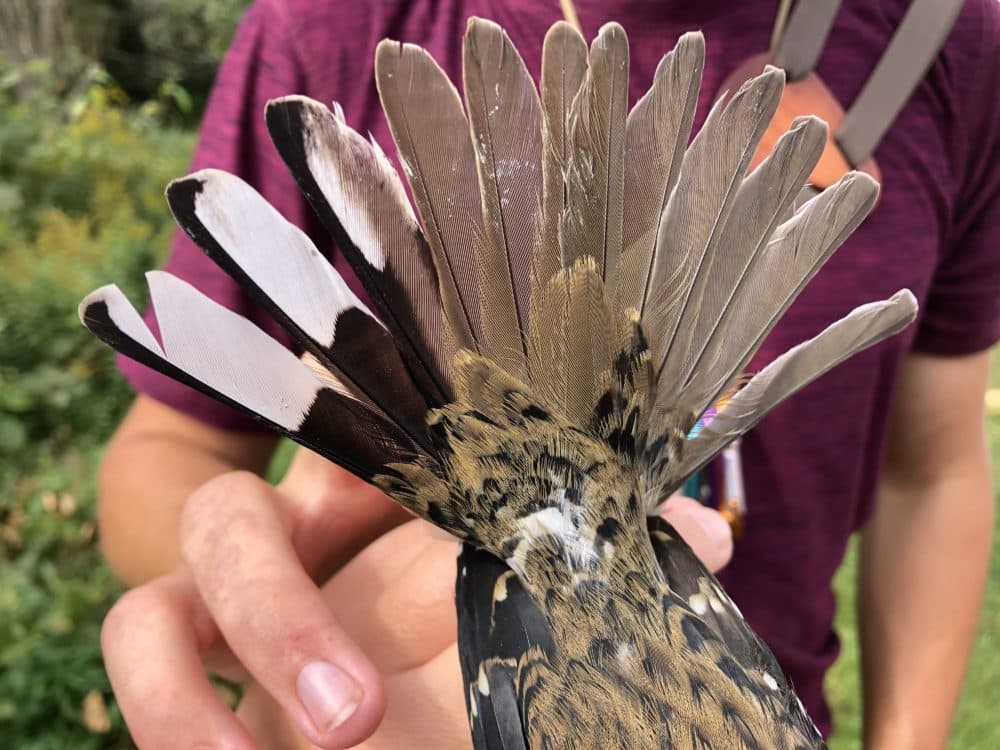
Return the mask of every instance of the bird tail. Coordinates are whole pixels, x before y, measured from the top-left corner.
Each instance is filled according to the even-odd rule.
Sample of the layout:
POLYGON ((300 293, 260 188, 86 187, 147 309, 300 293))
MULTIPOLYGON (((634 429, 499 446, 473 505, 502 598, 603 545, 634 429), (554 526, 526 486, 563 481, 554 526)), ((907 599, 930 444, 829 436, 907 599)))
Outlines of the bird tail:
POLYGON ((469 489, 455 484, 449 443, 484 427, 468 416, 484 405, 504 414, 503 429, 520 425, 527 437, 546 417, 595 441, 638 477, 642 507, 651 509, 690 474, 787 396, 850 355, 897 331, 916 315, 910 292, 859 309, 748 380, 743 372, 763 339, 815 272, 873 208, 878 187, 867 175, 853 173, 796 210, 795 199, 826 143, 826 126, 815 117, 797 119, 766 161, 748 175, 747 166, 781 98, 784 74, 771 68, 716 105, 688 147, 705 54, 701 34, 686 34, 658 66, 651 90, 628 112, 628 42, 620 25, 606 24, 590 47, 568 23, 555 24, 545 39, 540 94, 508 36, 492 22, 472 19, 463 45, 464 99, 427 52, 413 45, 382 41, 376 52, 376 82, 413 201, 384 153, 346 124, 342 111, 297 95, 269 102, 265 120, 280 154, 363 286, 367 302, 355 293, 306 236, 238 177, 209 169, 173 182, 166 191, 170 207, 183 230, 289 333, 303 357, 289 353, 258 328, 166 273, 148 275, 160 335, 154 334, 116 287, 102 287, 82 301, 81 319, 95 334, 127 355, 248 413, 369 481, 378 481, 406 506, 468 539, 469 489), (698 437, 686 437, 705 409, 746 380, 746 384, 698 437), (511 413, 515 401, 528 412, 511 413))

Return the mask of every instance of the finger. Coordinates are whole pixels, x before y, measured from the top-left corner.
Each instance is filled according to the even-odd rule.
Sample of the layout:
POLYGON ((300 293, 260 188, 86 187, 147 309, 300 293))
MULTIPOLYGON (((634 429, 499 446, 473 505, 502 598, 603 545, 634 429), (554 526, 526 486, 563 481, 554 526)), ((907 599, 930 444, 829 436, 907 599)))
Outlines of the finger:
POLYGON ((453 644, 428 663, 416 669, 387 679, 386 687, 390 709, 375 735, 363 746, 363 750, 397 750, 402 747, 411 750, 470 750, 472 745, 460 671, 457 645, 453 644))
POLYGON ((305 448, 299 448, 278 488, 290 511, 292 527, 292 543, 304 567, 316 581, 325 581, 369 544, 394 527, 414 517, 376 488, 305 448))
MULTIPOLYGON (((418 668, 390 677, 386 680, 387 708, 386 716, 373 736, 355 750, 470 750, 472 745, 465 705, 456 644, 418 668)), ((259 685, 253 684, 247 688, 236 715, 249 727, 261 750, 308 750, 312 747, 286 720, 277 704, 259 685)))
POLYGON ((690 498, 675 494, 664 505, 661 516, 671 524, 692 549, 705 566, 713 573, 722 569, 731 559, 733 552, 733 540, 731 527, 718 512, 690 498))
POLYGON ((176 748, 214 748, 230 750, 251 750, 255 747, 249 735, 209 683, 199 655, 203 634, 198 632, 190 614, 197 605, 198 595, 191 580, 175 574, 155 580, 126 594, 109 612, 102 627, 101 640, 105 666, 117 699, 134 741, 140 750, 172 750, 176 748))
POLYGON ((323 586, 324 598, 335 603, 335 607, 338 612, 355 604, 370 606, 381 592, 388 587, 410 568, 434 539, 433 526, 424 521, 412 520, 379 537, 356 556, 323 586))
POLYGON ((186 503, 181 520, 181 550, 205 602, 230 647, 251 674, 276 699, 310 741, 323 748, 351 747, 372 734, 384 710, 384 697, 378 672, 344 631, 322 599, 318 590, 296 557, 275 490, 253 474, 239 472, 222 476, 201 487, 186 503))
POLYGON ((323 589, 324 598, 335 608, 344 627, 384 675, 397 673, 425 663, 456 641, 457 625, 454 601, 457 541, 444 541, 427 522, 413 521, 392 531, 370 546, 323 589), (373 579, 381 579, 377 586, 373 579))

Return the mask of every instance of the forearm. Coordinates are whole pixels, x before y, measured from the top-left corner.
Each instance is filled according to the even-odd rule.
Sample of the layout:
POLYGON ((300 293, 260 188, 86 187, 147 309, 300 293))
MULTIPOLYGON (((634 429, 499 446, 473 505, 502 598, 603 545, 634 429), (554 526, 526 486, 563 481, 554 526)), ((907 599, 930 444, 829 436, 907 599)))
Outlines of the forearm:
POLYGON ((962 466, 932 482, 893 480, 891 474, 881 482, 878 511, 862 537, 859 602, 865 705, 865 747, 871 750, 937 750, 945 748, 974 636, 987 572, 993 524, 993 501, 987 457, 970 455, 962 466))
POLYGON ((191 420, 141 396, 109 445, 98 476, 99 494, 98 517, 102 549, 108 562, 122 580, 129 585, 136 585, 172 569, 179 562, 178 523, 184 502, 199 487, 212 478, 231 471, 243 469, 262 471, 275 440, 269 437, 231 435, 231 439, 211 428, 184 430, 191 420))
POLYGON ((100 502, 98 510, 101 544, 106 559, 121 579, 129 585, 136 585, 172 569, 179 561, 178 521, 183 503, 192 492, 211 478, 237 468, 215 456, 209 456, 167 438, 150 437, 111 447, 99 481, 100 502))

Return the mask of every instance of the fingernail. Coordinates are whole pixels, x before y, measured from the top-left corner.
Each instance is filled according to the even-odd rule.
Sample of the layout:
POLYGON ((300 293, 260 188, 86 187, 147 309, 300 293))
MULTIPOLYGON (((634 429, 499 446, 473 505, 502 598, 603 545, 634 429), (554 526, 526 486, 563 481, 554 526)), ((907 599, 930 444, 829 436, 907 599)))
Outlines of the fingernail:
POLYGON ((297 681, 297 691, 299 697, 317 728, 323 733, 331 731, 341 725, 353 715, 363 699, 363 693, 359 684, 344 671, 331 663, 320 661, 315 661, 308 664, 300 671, 297 681))

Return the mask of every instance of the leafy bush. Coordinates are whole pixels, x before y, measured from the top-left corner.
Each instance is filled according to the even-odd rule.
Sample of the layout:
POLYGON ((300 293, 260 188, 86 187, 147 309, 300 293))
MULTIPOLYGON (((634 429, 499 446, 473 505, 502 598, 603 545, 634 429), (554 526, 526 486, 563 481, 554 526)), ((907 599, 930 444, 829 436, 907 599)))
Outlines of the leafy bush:
POLYGON ((114 44, 107 46, 100 56, 102 62, 132 98, 157 100, 171 105, 172 114, 192 124, 203 107, 218 65, 229 44, 236 24, 249 4, 248 0, 101 0, 106 4, 121 6, 117 15, 118 34, 114 44))
MULTIPOLYGON (((133 101, 157 101, 166 106, 172 118, 192 125, 198 117, 211 86, 217 66, 229 44, 236 24, 251 0, 30 0, 5 0, 0 5, 0 55, 18 66, 40 60, 49 65, 60 85, 69 87, 94 63, 101 64, 133 101)), ((19 94, 30 91, 47 82, 22 78, 19 94)))
POLYGON ((141 298, 141 273, 156 264, 173 229, 162 192, 169 179, 182 173, 191 145, 190 134, 161 129, 154 112, 124 108, 121 92, 99 75, 80 97, 65 104, 40 95, 22 104, 0 94, 0 105, 6 113, 0 132, 0 201, 9 209, 0 213, 0 257, 5 271, 0 286, 0 452, 35 456, 40 440, 58 447, 71 435, 103 438, 118 417, 120 398, 107 400, 105 394, 125 391, 111 368, 108 350, 82 329, 75 313, 79 300, 90 290, 112 279, 141 298))
POLYGON ((89 290, 113 280, 136 300, 142 300, 142 272, 158 264, 173 226, 162 193, 167 181, 183 172, 192 144, 192 134, 162 128, 158 107, 129 108, 121 90, 96 68, 69 99, 48 95, 56 86, 33 86, 27 99, 14 95, 23 74, 45 78, 46 66, 35 64, 31 70, 0 69, 0 258, 0 487, 0 610, 0 747, 24 750, 128 747, 128 739, 111 698, 98 650, 99 621, 119 590, 94 545, 94 471, 101 447, 130 399, 127 387, 115 373, 111 353, 80 325, 76 312, 77 303, 89 290))

